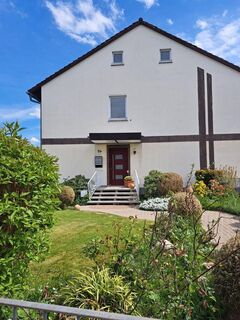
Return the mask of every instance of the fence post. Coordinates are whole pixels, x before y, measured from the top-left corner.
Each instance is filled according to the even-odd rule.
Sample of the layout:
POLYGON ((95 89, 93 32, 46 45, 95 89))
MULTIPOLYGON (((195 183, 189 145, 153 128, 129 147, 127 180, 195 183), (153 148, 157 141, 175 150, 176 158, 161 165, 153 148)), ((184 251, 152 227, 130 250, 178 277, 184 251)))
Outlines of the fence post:
POLYGON ((17 307, 13 307, 13 320, 17 320, 18 316, 17 307))
POLYGON ((44 311, 43 314, 43 318, 44 320, 48 320, 48 312, 44 311))

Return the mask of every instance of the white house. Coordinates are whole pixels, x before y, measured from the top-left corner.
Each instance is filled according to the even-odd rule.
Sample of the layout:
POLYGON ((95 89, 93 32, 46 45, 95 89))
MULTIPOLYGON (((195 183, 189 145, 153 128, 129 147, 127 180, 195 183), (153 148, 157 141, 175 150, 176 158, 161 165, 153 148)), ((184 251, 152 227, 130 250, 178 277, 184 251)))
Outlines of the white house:
POLYGON ((30 98, 41 103, 41 145, 49 153, 59 158, 60 171, 63 178, 82 174, 89 178, 94 174, 98 185, 122 185, 124 176, 137 174, 142 185, 145 176, 152 169, 177 172, 186 179, 193 163, 196 168, 225 165, 236 166, 240 174, 240 67, 222 59, 164 31, 149 23, 139 19, 139 20, 44 80, 28 91, 30 98))

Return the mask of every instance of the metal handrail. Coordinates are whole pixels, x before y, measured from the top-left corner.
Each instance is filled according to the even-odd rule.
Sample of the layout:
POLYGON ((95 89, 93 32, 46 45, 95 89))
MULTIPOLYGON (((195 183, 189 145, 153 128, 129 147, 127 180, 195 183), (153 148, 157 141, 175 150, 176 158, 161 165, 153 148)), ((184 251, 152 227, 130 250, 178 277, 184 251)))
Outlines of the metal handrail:
POLYGON ((88 182, 88 191, 89 199, 91 199, 93 194, 94 194, 95 190, 96 190, 97 186, 95 179, 96 175, 97 175, 97 171, 96 170, 88 182))
POLYGON ((134 176, 135 188, 138 196, 139 198, 140 183, 140 181, 137 170, 135 168, 134 172, 134 176))
POLYGON ((54 313, 58 314, 75 316, 77 320, 79 320, 82 318, 86 318, 104 320, 157 320, 157 319, 135 316, 106 312, 78 308, 68 307, 57 305, 41 303, 25 301, 12 299, 0 298, 0 305, 10 307, 13 309, 13 313, 12 320, 18 320, 18 309, 29 309, 34 310, 43 314, 43 319, 46 320, 48 319, 48 313, 54 313))

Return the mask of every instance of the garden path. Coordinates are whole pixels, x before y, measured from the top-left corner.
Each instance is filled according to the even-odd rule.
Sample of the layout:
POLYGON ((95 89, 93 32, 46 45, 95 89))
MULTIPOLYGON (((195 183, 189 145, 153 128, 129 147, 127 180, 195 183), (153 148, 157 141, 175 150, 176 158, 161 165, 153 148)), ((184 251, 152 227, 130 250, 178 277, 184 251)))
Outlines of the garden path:
MULTIPOLYGON (((216 236, 216 240, 220 239, 219 240, 219 244, 220 246, 227 242, 228 240, 236 234, 236 232, 240 232, 240 217, 235 215, 220 212, 216 211, 205 211, 202 217, 202 222, 205 229, 214 219, 215 221, 220 217, 219 227, 215 230, 216 236)), ((82 206, 81 209, 85 211, 89 211, 93 212, 113 214, 125 217, 135 216, 139 219, 148 220, 154 220, 154 213, 149 211, 143 211, 134 206, 120 205, 95 205, 93 206, 82 206)))

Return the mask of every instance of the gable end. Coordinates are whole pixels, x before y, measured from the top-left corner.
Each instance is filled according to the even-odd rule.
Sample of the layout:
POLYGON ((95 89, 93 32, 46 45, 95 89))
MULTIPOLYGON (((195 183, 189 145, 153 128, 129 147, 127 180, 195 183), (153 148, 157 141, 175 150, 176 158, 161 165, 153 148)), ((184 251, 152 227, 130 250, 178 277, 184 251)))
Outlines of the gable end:
POLYGON ((140 19, 105 41, 96 47, 80 57, 70 63, 45 79, 37 84, 33 87, 27 91, 27 94, 33 99, 41 103, 41 87, 63 73, 89 57, 111 43, 138 26, 144 26, 174 41, 199 53, 204 55, 209 58, 214 60, 236 71, 240 72, 240 67, 226 60, 215 55, 192 44, 165 31, 147 22, 140 18, 140 19))

